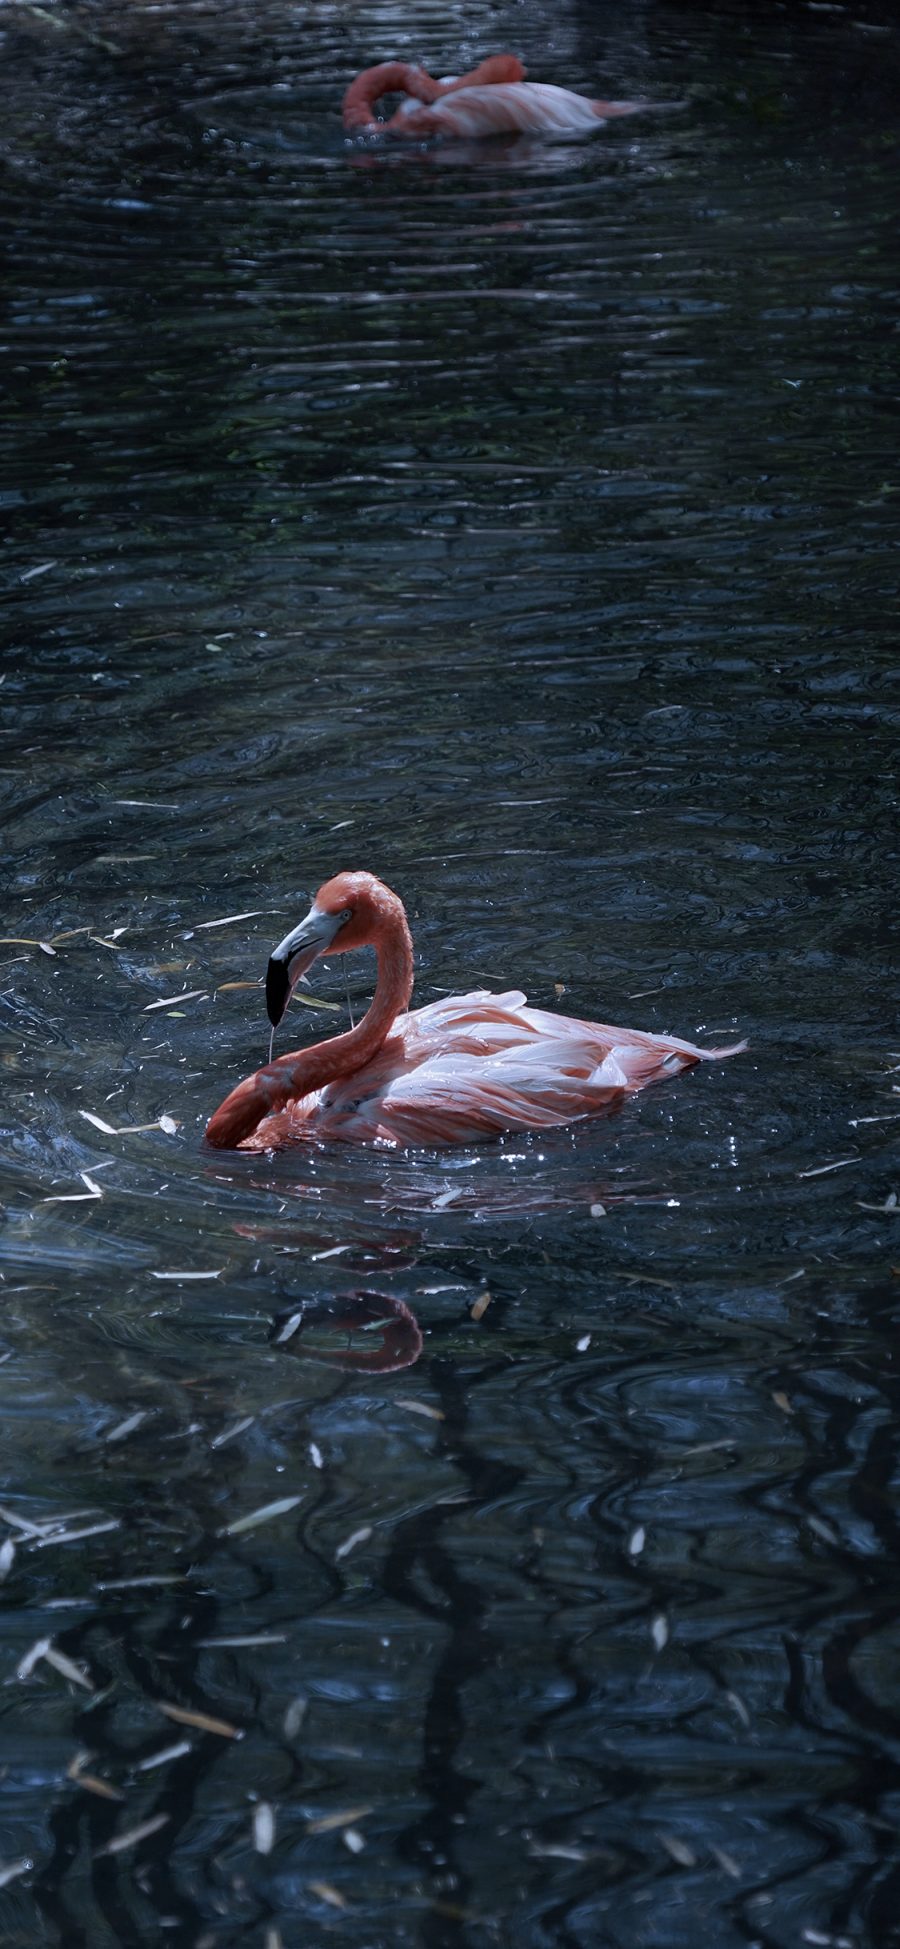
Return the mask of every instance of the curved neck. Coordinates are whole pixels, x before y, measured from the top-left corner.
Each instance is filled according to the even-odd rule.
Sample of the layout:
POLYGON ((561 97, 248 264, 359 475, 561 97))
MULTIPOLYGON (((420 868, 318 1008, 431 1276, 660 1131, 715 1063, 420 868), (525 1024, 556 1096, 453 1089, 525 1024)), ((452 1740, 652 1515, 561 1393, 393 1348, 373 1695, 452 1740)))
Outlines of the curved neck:
POLYGON ((377 956, 377 980, 375 994, 367 1012, 355 1029, 279 1058, 274 1066, 291 1068, 293 1095, 306 1094, 344 1076, 352 1075, 377 1053, 386 1039, 396 1016, 407 1008, 413 988, 413 945, 405 915, 398 901, 397 911, 381 916, 378 931, 372 941, 377 956))
POLYGON ((424 102, 431 102, 440 92, 439 86, 423 71, 407 63, 396 61, 379 64, 362 72, 347 89, 341 106, 344 129, 370 130, 381 126, 374 114, 375 105, 384 94, 395 92, 409 94, 424 102))
POLYGON ((343 123, 346 130, 378 131, 383 127, 374 114, 375 105, 384 94, 401 92, 428 106, 445 95, 469 87, 518 82, 525 78, 526 69, 518 57, 511 55, 490 56, 468 73, 445 82, 437 81, 422 68, 399 61, 381 63, 366 70, 357 76, 345 93, 342 106, 343 123))

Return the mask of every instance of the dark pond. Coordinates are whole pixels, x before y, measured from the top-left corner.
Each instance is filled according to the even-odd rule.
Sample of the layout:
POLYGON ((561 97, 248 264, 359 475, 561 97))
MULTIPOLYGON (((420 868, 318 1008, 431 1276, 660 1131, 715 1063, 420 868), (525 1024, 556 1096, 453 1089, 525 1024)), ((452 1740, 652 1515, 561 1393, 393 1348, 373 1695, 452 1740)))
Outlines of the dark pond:
MULTIPOLYGON (((900 1651, 897 1133, 900 1063, 889 1005, 897 512, 898 20, 892 6, 610 4, 412 4, 2 9, 7 284, 3 334, 3 1139, 0 1933, 5 1944, 511 1949, 774 1949, 900 1943, 900 1651), (521 983, 539 1005, 709 1040, 748 1036, 749 1054, 634 1099, 617 1119, 459 1154, 211 1155, 201 1144, 206 1115, 267 1046, 259 978, 270 948, 330 872, 365 864, 405 896, 416 932, 418 996, 521 983), (356 151, 343 142, 337 104, 355 69, 397 53, 444 73, 509 45, 548 81, 668 105, 581 142, 356 151), (420 1359, 393 1373, 340 1365, 350 1294, 373 1293, 350 1349, 379 1353, 382 1320, 409 1308, 424 1336, 420 1359)), ((344 1020, 340 973, 321 969, 296 1015, 298 1041, 344 1020)), ((364 1006, 372 966, 360 956, 349 987, 364 1006)))

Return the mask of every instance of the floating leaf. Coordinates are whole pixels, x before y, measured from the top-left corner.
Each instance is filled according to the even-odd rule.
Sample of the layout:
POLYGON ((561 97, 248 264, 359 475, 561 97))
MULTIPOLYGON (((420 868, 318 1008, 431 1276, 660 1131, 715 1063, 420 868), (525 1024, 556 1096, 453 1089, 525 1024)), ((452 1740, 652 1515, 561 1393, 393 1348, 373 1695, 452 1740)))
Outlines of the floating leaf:
POLYGON ((245 1532, 292 1510, 302 1501, 302 1494, 278 1499, 269 1503, 223 1527, 216 1533, 222 1536, 233 1536, 245 1532))
POLYGON ((677 1837, 663 1833, 659 1833, 658 1838, 661 1844, 677 1864, 688 1868, 696 1866, 697 1858, 693 1850, 684 1842, 677 1837))
POLYGON ((135 1827, 117 1836, 103 1847, 97 1850, 95 1858, 116 1854, 136 1846, 143 1840, 167 1825, 171 1817, 164 1813, 155 1816, 135 1827))
POLYGON ((105 1437, 107 1444, 117 1443, 136 1430, 147 1417, 149 1410, 138 1410, 107 1433, 105 1437))
POLYGON ((409 1412, 437 1421, 442 1421, 446 1418, 443 1411, 428 1404, 411 1398, 397 1396, 396 1405, 409 1412))
POLYGON ((136 1763, 135 1770, 141 1772, 149 1771, 169 1763, 193 1751, 191 1740, 182 1739, 148 1756, 144 1759, 136 1763))
POLYGON ((329 1905, 341 1910, 346 1910, 349 1905, 345 1897, 331 1884, 321 1881, 312 1881, 309 1885, 312 1892, 329 1905))
POLYGON ((667 1620, 663 1614, 658 1614, 653 1620, 651 1626, 652 1641, 657 1652, 662 1652, 669 1640, 669 1628, 667 1620))
POLYGON ((259 1802, 254 1810, 252 1825, 253 1846, 257 1853, 268 1855, 272 1851, 275 1841, 275 1813, 269 1802, 259 1802))
POLYGON ((341 1560, 360 1544, 369 1540, 373 1532, 372 1525, 364 1525, 352 1533, 335 1551, 335 1561, 341 1560))
POLYGON ((347 1827, 371 1814, 373 1810, 372 1805, 364 1805, 310 1820, 307 1824, 307 1832, 312 1835, 321 1834, 347 1827))
POLYGON ((167 998, 161 998, 150 1004, 145 1005, 142 1012, 152 1012, 164 1008, 172 1008, 191 1000, 201 998, 208 998, 208 991, 197 990, 167 998))
POLYGON ((231 1723, 207 1714, 156 1701, 157 1707, 163 1714, 176 1723, 187 1725, 195 1729, 229 1739, 239 1739, 243 1737, 242 1731, 231 1723))

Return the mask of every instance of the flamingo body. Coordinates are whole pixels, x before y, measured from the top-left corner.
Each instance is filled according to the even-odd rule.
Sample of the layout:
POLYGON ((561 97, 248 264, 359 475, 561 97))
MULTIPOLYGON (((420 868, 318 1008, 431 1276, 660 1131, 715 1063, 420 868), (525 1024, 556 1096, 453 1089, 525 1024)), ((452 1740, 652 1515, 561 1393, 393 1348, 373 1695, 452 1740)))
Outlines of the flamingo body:
POLYGON ((596 101, 550 84, 527 82, 525 68, 515 55, 492 56, 468 75, 437 81, 422 69, 400 62, 381 63, 358 76, 345 95, 343 107, 344 127, 350 131, 412 137, 478 138, 505 133, 533 133, 558 136, 590 132, 609 117, 635 112, 640 104, 596 101), (404 99, 395 114, 382 122, 375 116, 375 106, 384 94, 402 92, 404 99))
POLYGON ((378 952, 379 977, 372 1008, 356 1030, 271 1063, 237 1086, 209 1122, 207 1137, 217 1147, 277 1148, 309 1138, 409 1146, 466 1144, 507 1133, 542 1129, 579 1120, 609 1109, 630 1093, 700 1062, 730 1055, 745 1047, 704 1049, 681 1039, 579 1020, 528 1007, 521 991, 496 995, 482 989, 407 1011, 412 982, 412 950, 405 914, 399 899, 369 874, 342 874, 322 888, 307 920, 282 943, 269 966, 270 1014, 278 1020, 290 987, 318 953, 334 953, 368 941, 378 952))

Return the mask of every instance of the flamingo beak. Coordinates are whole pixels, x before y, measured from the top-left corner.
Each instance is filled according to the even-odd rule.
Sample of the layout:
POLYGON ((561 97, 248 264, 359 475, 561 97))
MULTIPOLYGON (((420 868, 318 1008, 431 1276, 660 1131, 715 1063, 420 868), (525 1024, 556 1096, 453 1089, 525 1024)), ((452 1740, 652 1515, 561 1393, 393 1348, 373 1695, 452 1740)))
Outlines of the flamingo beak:
POLYGON ((342 916, 325 913, 313 906, 304 920, 284 938, 274 950, 269 960, 266 977, 266 1004, 268 1017, 274 1029, 281 1021, 296 984, 317 958, 328 951, 341 923, 342 916))

